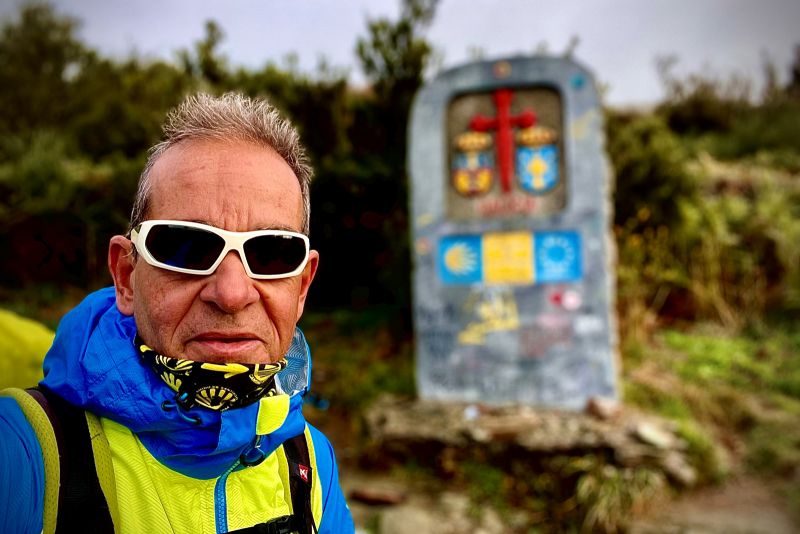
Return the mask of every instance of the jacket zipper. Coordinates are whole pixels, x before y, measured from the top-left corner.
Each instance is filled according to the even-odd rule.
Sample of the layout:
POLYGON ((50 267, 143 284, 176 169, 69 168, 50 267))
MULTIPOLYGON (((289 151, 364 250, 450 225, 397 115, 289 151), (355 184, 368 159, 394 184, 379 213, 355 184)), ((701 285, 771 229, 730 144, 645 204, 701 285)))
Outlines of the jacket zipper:
POLYGON ((255 442, 247 452, 242 453, 229 469, 220 476, 215 484, 214 495, 215 517, 215 525, 217 534, 228 533, 227 510, 226 485, 228 476, 235 470, 242 469, 260 464, 267 456, 260 448, 262 436, 257 436, 255 442))
POLYGON ((215 522, 216 532, 219 534, 228 532, 227 511, 226 486, 227 479, 231 472, 240 466, 241 462, 238 458, 231 467, 218 478, 215 484, 214 494, 215 522))

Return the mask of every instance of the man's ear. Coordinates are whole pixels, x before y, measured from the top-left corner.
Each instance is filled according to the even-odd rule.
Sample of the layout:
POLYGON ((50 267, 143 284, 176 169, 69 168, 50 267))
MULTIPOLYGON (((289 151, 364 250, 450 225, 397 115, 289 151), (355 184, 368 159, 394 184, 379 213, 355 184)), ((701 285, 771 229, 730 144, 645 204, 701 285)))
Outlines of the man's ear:
POLYGON ((134 304, 133 271, 135 264, 135 258, 133 254, 133 243, 127 238, 121 235, 117 235, 112 237, 109 243, 108 260, 108 265, 114 284, 116 292, 116 303, 119 311, 125 315, 133 315, 134 309, 134 304))
POLYGON ((296 320, 298 322, 303 313, 306 299, 308 291, 316 273, 319 261, 319 253, 315 250, 310 250, 308 261, 304 270, 300 276, 300 292, 298 298, 298 304, 296 320))

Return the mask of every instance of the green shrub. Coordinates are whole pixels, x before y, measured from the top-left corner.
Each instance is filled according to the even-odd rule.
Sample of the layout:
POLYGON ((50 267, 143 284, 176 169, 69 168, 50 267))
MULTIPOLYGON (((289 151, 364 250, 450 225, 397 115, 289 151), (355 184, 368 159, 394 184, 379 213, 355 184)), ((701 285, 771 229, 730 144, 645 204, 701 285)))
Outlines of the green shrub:
POLYGON ((666 491, 668 484, 662 472, 646 468, 622 468, 610 465, 597 464, 594 468, 581 475, 576 488, 576 501, 583 517, 580 532, 624 532, 631 518, 631 514, 646 508, 651 502, 661 497, 666 491))
POLYGON ((745 109, 739 113, 725 132, 717 132, 710 134, 703 140, 703 144, 715 157, 726 160, 749 158, 795 172, 800 170, 800 110, 800 100, 781 99, 745 109))
POLYGON ((723 463, 723 454, 720 447, 709 433, 700 426, 703 424, 691 419, 687 419, 680 422, 678 428, 678 433, 687 445, 686 455, 692 465, 696 469, 699 483, 721 483, 728 474, 729 467, 723 463))
POLYGON ((751 81, 736 77, 725 80, 716 78, 706 73, 692 74, 683 79, 679 79, 666 72, 662 72, 667 94, 666 98, 657 108, 657 113, 664 118, 670 129, 681 134, 695 134, 705 132, 724 132, 730 130, 737 119, 751 107, 750 100, 751 81))
POLYGON ((619 114, 609 113, 606 127, 608 140, 607 147, 616 177, 614 197, 615 219, 617 225, 623 226, 637 220, 640 226, 655 227, 664 226, 673 229, 682 223, 681 204, 695 202, 699 191, 699 184, 688 168, 688 154, 676 136, 659 117, 653 115, 619 114))
POLYGON ((630 334, 635 339, 642 339, 639 330, 652 330, 660 318, 670 320, 714 320, 728 327, 756 326, 772 316, 795 314, 800 310, 800 184, 786 173, 752 164, 725 164, 705 155, 692 165, 694 175, 702 178, 703 193, 680 205, 680 216, 672 226, 648 227, 645 218, 631 219, 616 228, 619 263, 618 271, 620 312, 623 339, 630 334))

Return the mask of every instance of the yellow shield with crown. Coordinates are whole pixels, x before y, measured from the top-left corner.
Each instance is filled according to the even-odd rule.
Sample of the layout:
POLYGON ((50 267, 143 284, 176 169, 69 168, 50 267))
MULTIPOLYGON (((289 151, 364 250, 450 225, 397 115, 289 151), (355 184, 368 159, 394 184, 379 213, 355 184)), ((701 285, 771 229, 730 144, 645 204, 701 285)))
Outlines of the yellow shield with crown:
POLYGON ((489 134, 482 132, 466 132, 457 136, 455 142, 455 151, 452 162, 452 180, 453 186, 458 193, 464 196, 477 196, 485 194, 491 189, 493 182, 493 160, 491 151, 492 139, 489 134))

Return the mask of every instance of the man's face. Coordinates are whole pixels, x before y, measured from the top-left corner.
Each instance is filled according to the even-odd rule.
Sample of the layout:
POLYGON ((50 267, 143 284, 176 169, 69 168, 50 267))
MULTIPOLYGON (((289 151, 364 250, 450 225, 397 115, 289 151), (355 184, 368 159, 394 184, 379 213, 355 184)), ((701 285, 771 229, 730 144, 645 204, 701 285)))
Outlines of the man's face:
MULTIPOLYGON (((296 323, 302 314, 308 288, 316 270, 319 255, 313 249, 304 272, 296 277, 272 280, 256 280, 248 277, 237 251, 230 251, 213 274, 205 276, 178 273, 151 266, 142 259, 127 258, 125 246, 133 246, 124 238, 115 235, 110 245, 109 262, 117 289, 117 303, 121 313, 134 314, 139 334, 146 343, 162 354, 199 361, 253 363, 278 361, 290 347, 296 323)), ((208 141, 185 141, 167 150, 155 163, 150 174, 152 188, 147 219, 168 219, 200 222, 232 231, 271 229, 302 231, 302 201, 298 179, 283 159, 270 149, 243 142, 208 141)))

